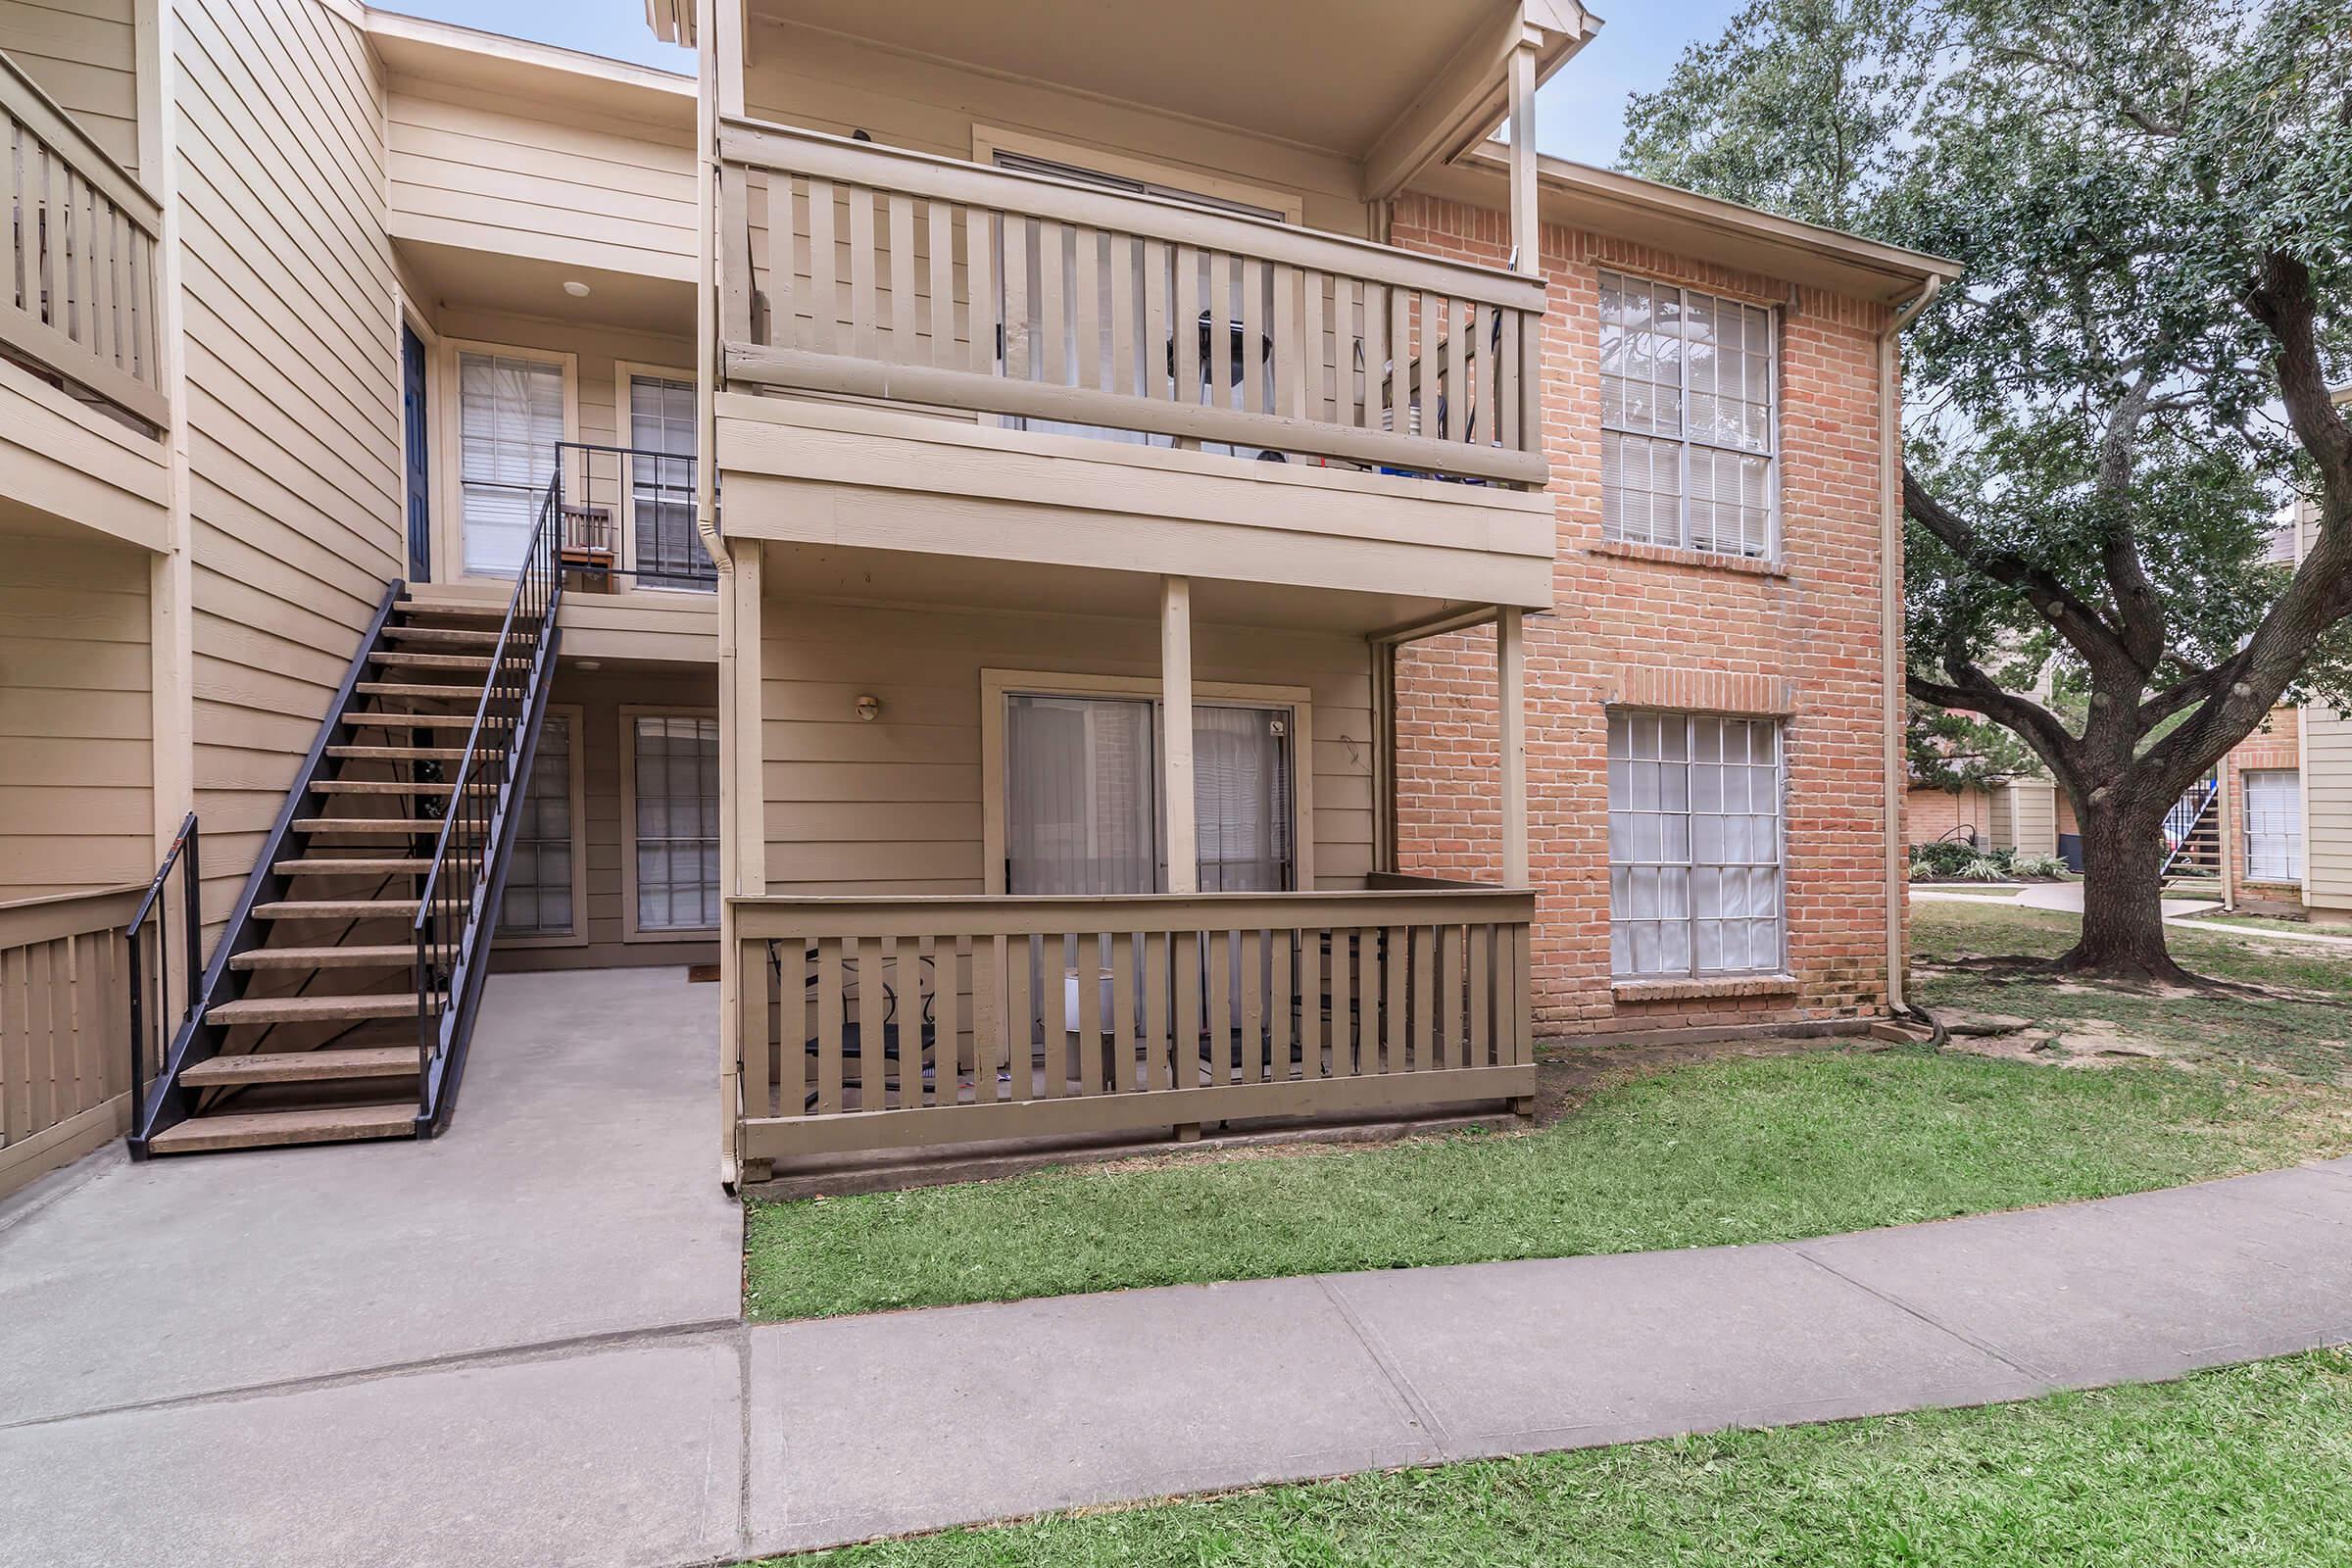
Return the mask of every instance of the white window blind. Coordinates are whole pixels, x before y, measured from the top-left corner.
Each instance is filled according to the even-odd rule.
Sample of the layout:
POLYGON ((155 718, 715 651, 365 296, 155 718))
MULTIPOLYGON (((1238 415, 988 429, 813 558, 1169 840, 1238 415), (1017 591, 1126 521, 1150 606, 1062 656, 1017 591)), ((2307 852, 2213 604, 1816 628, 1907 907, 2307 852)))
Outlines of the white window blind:
POLYGON ((714 591, 717 580, 695 523, 696 480, 693 460, 696 453, 695 386, 691 382, 634 374, 630 379, 630 446, 642 455, 630 459, 636 573, 641 585, 714 591))
MULTIPOLYGON (((1156 751, 1159 706, 1154 700, 1016 695, 1006 698, 1005 820, 1006 889, 1011 893, 1091 895, 1152 892, 1164 887, 1164 825, 1159 804, 1156 751)), ((1279 891, 1290 886, 1296 858, 1289 710, 1200 705, 1194 710, 1195 783, 1199 884, 1203 891, 1279 891)))
POLYGON ((1600 273, 1599 346, 1602 416, 1603 529, 1613 539, 1761 559, 1777 555, 1777 322, 1771 310, 1605 270, 1600 273))
POLYGON ((572 738, 569 714, 550 713, 545 717, 529 782, 517 816, 516 833, 499 911, 499 933, 512 936, 571 935, 575 930, 573 903, 572 738))
POLYGON ((719 924, 718 722, 715 718, 685 715, 638 715, 632 720, 636 923, 639 931, 713 929, 719 924))
POLYGON ((2241 772, 2245 876, 2251 881, 2299 882, 2304 874, 2299 773, 2293 769, 2262 769, 2241 772))
POLYGON ((1621 978, 1648 978, 1776 971, 1785 964, 1781 743, 1779 725, 1772 721, 1612 710, 1609 718, 1610 858, 1613 971, 1621 978))
POLYGON ((462 506, 467 570, 510 575, 518 568, 554 467, 556 446, 564 436, 563 370, 554 364, 464 351, 460 356, 462 506))

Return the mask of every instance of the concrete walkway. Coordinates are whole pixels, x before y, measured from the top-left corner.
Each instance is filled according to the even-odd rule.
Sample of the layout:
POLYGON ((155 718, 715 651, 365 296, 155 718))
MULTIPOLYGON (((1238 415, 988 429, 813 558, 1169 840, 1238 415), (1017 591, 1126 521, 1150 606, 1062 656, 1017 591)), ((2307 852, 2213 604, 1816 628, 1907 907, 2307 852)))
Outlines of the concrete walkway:
POLYGON ((9 1564, 697 1564, 1045 1510, 1375 1468, 2028 1396, 2352 1341, 2352 1160, 2112 1200, 1792 1244, 1191 1287, 749 1328, 734 1322, 737 1239, 708 1159, 706 992, 679 1004, 672 975, 502 980, 457 1129, 440 1143, 103 1169, 0 1233, 0 1537, 9 1564), (603 1077, 602 1097, 552 1087, 567 1073, 603 1077))
MULTIPOLYGON (((2160 906, 2164 923, 2178 928, 2231 935, 2258 941, 2276 940, 2352 950, 2352 935, 2235 925, 2201 917, 2223 906, 2208 900, 2162 900, 2160 906)), ((1973 904, 2012 904, 2020 906, 2067 912, 2081 912, 2084 894, 2081 882, 2031 885, 2015 891, 1989 888, 1982 892, 1965 892, 1949 886, 1910 888, 1909 898, 1917 901, 1973 904)))

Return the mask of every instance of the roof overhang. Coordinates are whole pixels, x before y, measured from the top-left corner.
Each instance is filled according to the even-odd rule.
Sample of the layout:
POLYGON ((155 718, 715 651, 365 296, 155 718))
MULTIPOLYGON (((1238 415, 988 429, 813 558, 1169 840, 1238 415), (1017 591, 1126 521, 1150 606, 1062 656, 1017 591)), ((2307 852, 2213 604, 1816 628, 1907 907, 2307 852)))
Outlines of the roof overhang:
MULTIPOLYGON (((1644 179, 1546 156, 1539 160, 1539 198, 1543 221, 1602 232, 1679 255, 1709 261, 1857 298, 1889 303, 1910 299, 1935 278, 1949 282, 1961 274, 1959 263, 1644 179)), ((1507 152, 1490 143, 1448 166, 1429 170, 1414 185, 1429 194, 1499 211, 1507 204, 1507 152)))
POLYGON ((696 117, 696 88, 692 76, 447 24, 368 8, 364 14, 364 28, 387 68, 397 74, 481 90, 526 102, 567 106, 637 122, 679 126, 691 132, 696 117))
MULTIPOLYGON (((1557 72, 1601 25, 1577 0, 1358 0, 1305 5, 1298 0, 1189 0, 1183 5, 1136 6, 1090 0, 1027 0, 1017 25, 1007 25, 1001 9, 953 0, 749 0, 750 20, 817 29, 895 55, 933 61, 1143 109, 1340 157, 1359 165, 1365 200, 1393 195, 1433 164, 1476 150, 1501 123, 1507 111, 1507 61, 1521 47, 1534 50, 1539 82, 1557 72)), ((695 41, 695 0, 647 0, 648 22, 659 39, 692 46, 695 41)))

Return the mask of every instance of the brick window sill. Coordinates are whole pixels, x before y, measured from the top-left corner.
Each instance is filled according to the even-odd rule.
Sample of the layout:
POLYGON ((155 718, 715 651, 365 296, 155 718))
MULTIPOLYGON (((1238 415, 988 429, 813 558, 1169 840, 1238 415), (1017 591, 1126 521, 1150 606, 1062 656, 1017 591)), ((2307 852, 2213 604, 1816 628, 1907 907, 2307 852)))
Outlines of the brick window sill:
POLYGON ((1613 981, 1612 992, 1615 1002, 1628 1003, 1713 999, 1728 999, 1794 995, 1800 986, 1794 975, 1777 974, 1667 980, 1613 981))
POLYGON ((1589 547, 1592 554, 1634 561, 1726 572, 1740 575, 1785 578, 1789 574, 1783 563, 1710 552, 1618 540, 1603 539, 1594 542, 1589 547))

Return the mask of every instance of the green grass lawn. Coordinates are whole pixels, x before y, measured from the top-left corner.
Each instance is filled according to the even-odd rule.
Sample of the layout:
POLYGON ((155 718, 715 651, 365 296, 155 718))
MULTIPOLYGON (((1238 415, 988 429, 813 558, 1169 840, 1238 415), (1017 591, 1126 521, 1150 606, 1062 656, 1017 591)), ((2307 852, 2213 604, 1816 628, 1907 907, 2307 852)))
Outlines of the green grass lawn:
POLYGON ((797 1568, 2042 1568, 2059 1563, 2114 1568, 2310 1568, 2352 1561, 2352 1357, 2333 1350, 2200 1374, 2179 1383, 2060 1396, 2028 1403, 1706 1437, 1391 1474, 959 1532, 792 1559, 797 1568))
POLYGON ((1926 1005, 2008 1014, 2053 1028, 2099 1019, 2187 1061, 2229 1074, 2271 1074, 2332 1085, 2352 1083, 2352 951, 2312 943, 2262 941, 2255 932, 2194 931, 2168 925, 2167 940, 2176 958, 2195 973, 2248 988, 2255 994, 2207 996, 2159 995, 2062 983, 2038 974, 1939 967, 1975 956, 2055 956, 2074 941, 2078 916, 2022 909, 1986 909, 1938 901, 1912 906, 1916 992, 1926 1005))
MULTIPOLYGON (((2182 933, 2179 950, 2190 963, 2318 999, 2161 1000, 1946 970, 1928 978, 1929 1000, 2064 1022, 2107 1015, 2132 1031, 2201 1043, 2205 1070, 2145 1063, 2091 1071, 1929 1051, 1835 1052, 1703 1062, 1614 1085, 1541 1132, 1456 1135, 1369 1148, 1301 1149, 1243 1157, 1176 1157, 891 1194, 749 1204, 746 1309, 764 1320, 1205 1281, 1779 1240, 2177 1185, 2352 1150, 2346 1098, 2282 1075, 2332 1078, 2343 1057, 2352 968, 2330 951, 2309 956, 2235 938, 2182 933)), ((1915 912, 1922 956, 2061 950, 2073 917, 1937 904, 1915 912)))

